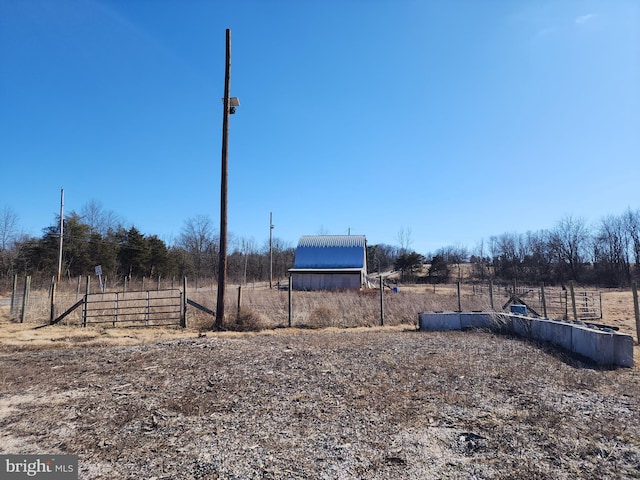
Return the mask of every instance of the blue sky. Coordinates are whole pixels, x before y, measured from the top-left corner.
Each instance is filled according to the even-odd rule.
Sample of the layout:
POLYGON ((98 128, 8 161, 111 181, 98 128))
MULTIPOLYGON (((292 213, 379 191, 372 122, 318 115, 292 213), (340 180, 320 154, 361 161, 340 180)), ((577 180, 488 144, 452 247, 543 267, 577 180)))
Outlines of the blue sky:
POLYGON ((640 2, 628 0, 443 1, 365 0, 290 1, 102 0, 1 0, 0 5, 0 206, 13 208, 25 233, 37 235, 55 220, 63 187, 66 213, 95 200, 147 235, 155 234, 170 243, 177 238, 187 218, 208 214, 218 226, 225 29, 232 29, 232 94, 242 102, 229 126, 229 231, 235 236, 265 242, 269 234, 269 212, 274 212, 275 236, 294 246, 304 234, 366 234, 368 242, 397 245, 400 230, 411 231, 411 247, 423 254, 448 245, 474 246, 490 236, 552 228, 566 214, 596 223, 603 216, 640 208, 640 2))

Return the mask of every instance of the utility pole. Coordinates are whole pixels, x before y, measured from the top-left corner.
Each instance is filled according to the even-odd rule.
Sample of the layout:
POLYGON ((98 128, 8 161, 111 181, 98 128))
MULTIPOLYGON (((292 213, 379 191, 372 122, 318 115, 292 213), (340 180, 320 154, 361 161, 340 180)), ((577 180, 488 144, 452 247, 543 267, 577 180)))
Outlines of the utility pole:
POLYGON ((225 75, 224 96, 223 100, 224 106, 223 118, 221 174, 220 229, 219 267, 218 276, 218 284, 216 314, 216 320, 215 324, 217 329, 221 329, 224 321, 226 277, 227 267, 227 225, 228 161, 228 138, 230 107, 230 85, 231 63, 231 34, 230 29, 226 29, 226 58, 225 75))
POLYGON ((272 222, 272 212, 270 212, 270 228, 269 243, 270 265, 270 276, 269 285, 270 289, 272 288, 273 272, 273 263, 272 242, 272 235, 274 226, 272 222))
POLYGON ((57 276, 57 283, 60 283, 61 279, 62 263, 63 247, 64 213, 64 189, 61 189, 61 193, 60 216, 60 228, 59 251, 58 265, 57 276))

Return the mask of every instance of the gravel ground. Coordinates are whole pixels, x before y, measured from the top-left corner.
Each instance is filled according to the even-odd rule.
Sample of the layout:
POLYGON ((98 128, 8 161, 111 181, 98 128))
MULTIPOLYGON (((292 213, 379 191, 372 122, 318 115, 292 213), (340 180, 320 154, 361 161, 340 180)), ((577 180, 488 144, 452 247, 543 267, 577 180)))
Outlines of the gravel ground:
POLYGON ((637 369, 602 370, 544 346, 483 332, 418 332, 389 329, 329 331, 289 331, 229 336, 214 335, 131 346, 82 346, 81 338, 44 348, 7 347, 0 355, 0 452, 5 453, 62 453, 79 455, 81 479, 427 479, 507 479, 640 478, 640 382, 637 369))

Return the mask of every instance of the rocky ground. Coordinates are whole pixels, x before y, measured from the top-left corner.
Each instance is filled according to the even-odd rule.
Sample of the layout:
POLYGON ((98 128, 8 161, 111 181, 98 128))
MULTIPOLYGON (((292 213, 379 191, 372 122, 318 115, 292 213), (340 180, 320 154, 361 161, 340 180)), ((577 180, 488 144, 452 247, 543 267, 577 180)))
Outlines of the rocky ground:
POLYGON ((0 452, 5 453, 57 453, 78 454, 81 479, 276 479, 315 478, 338 479, 507 479, 640 478, 640 379, 637 369, 602 370, 540 345, 483 332, 418 332, 393 328, 304 331, 296 330, 228 335, 212 334, 120 345, 89 344, 80 336, 34 345, 5 345, 0 356, 0 452))

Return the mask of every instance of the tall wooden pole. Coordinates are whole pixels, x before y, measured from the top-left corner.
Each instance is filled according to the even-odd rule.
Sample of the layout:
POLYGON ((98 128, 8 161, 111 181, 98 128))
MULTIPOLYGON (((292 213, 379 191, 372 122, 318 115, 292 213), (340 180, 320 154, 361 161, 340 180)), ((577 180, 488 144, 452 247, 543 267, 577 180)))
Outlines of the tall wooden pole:
POLYGON ((226 59, 225 74, 223 123, 221 173, 221 191, 220 214, 220 238, 219 259, 218 284, 216 314, 216 320, 215 324, 217 329, 221 329, 223 324, 225 306, 224 302, 225 296, 227 265, 227 209, 228 175, 228 139, 230 104, 230 87, 231 65, 231 34, 230 29, 226 29, 226 59))
POLYGON ((58 284, 61 280, 62 262, 63 247, 64 213, 64 189, 61 189, 61 193, 60 216, 60 227, 59 250, 58 265, 57 276, 57 280, 58 284))

